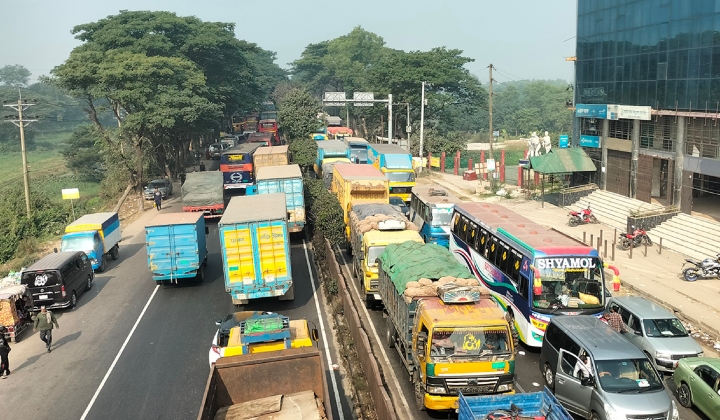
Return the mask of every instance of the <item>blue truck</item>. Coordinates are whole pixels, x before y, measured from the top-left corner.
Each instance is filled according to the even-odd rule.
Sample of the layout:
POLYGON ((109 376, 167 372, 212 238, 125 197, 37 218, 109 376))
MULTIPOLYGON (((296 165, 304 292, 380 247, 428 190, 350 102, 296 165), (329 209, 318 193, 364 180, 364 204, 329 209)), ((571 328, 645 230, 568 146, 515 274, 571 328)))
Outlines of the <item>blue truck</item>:
POLYGON ((107 258, 111 257, 114 261, 119 258, 119 243, 122 237, 119 219, 117 212, 104 212, 84 215, 66 227, 65 233, 61 239, 61 251, 84 251, 87 255, 91 262, 93 270, 103 273, 107 268, 107 258))
POLYGON ((304 229, 305 223, 305 207, 302 174, 299 165, 294 165, 282 165, 261 167, 257 169, 256 181, 257 193, 262 194, 285 193, 288 218, 288 232, 300 232, 304 229))
POLYGON ((539 392, 485 396, 466 396, 461 393, 459 397, 458 420, 485 420, 489 414, 498 412, 495 418, 517 418, 508 416, 511 412, 512 403, 521 410, 519 418, 532 418, 536 416, 549 420, 573 420, 573 418, 546 386, 543 391, 539 392), (507 417, 500 415, 504 413, 507 417))
POLYGON ((234 306, 245 305, 251 299, 267 297, 278 297, 282 300, 294 300, 294 294, 287 220, 286 197, 283 193, 232 197, 218 225, 226 293, 230 293, 234 306))
POLYGON ((207 231, 203 214, 199 212, 186 212, 182 213, 160 213, 150 223, 145 226, 146 248, 148 265, 156 284, 171 283, 176 284, 183 279, 194 279, 200 282, 204 281, 204 268, 207 264, 207 250, 206 237, 207 231))
POLYGON ((415 185, 415 174, 412 162, 412 156, 408 151, 396 145, 386 144, 369 144, 368 149, 368 162, 380 170, 389 180, 390 197, 399 197, 408 204, 410 201, 412 189, 415 185))
POLYGON ((314 170, 318 178, 323 180, 326 188, 330 189, 332 184, 333 167, 337 162, 352 163, 351 158, 351 149, 347 144, 340 140, 328 140, 326 141, 318 142, 318 149, 314 166, 314 170))

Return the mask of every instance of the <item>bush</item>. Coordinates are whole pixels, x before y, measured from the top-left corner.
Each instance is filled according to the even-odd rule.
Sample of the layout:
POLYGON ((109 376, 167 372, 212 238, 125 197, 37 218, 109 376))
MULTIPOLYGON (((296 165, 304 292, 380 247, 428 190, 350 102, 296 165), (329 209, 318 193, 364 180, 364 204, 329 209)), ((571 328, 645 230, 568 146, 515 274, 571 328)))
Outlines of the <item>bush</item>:
POLYGON ((317 144, 315 140, 309 138, 293 139, 289 141, 289 150, 291 154, 291 162, 297 164, 302 167, 312 167, 317 156, 317 144))
POLYGON ((306 177, 304 180, 306 204, 308 218, 312 231, 318 231, 334 245, 343 245, 345 240, 344 230, 345 230, 343 211, 336 196, 326 189, 322 180, 306 177))

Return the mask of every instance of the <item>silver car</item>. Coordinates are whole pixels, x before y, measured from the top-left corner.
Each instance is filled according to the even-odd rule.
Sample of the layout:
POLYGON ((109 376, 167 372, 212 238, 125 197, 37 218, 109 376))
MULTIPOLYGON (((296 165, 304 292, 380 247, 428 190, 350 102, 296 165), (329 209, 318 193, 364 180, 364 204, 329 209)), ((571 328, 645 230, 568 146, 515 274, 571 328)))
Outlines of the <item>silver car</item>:
POLYGON ((657 304, 640 297, 630 296, 626 297, 612 297, 607 304, 608 310, 613 306, 621 316, 628 331, 624 336, 645 353, 659 371, 673 372, 677 366, 680 359, 687 357, 703 357, 703 350, 691 336, 677 317, 657 304))
POLYGON ((144 189, 143 193, 145 200, 150 200, 154 199, 154 189, 157 188, 162 195, 162 198, 165 199, 172 194, 172 184, 169 180, 165 179, 157 179, 150 182, 144 189))

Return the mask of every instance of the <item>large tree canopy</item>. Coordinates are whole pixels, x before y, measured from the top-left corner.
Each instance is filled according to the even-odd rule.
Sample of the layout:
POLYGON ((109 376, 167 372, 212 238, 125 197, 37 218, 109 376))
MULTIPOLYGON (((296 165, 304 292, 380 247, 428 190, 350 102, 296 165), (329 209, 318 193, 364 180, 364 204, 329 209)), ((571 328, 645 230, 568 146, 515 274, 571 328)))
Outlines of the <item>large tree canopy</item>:
POLYGON ((72 31, 83 44, 74 49, 67 61, 53 70, 54 82, 83 101, 88 115, 108 147, 120 150, 119 158, 127 168, 131 186, 142 182, 144 169, 150 158, 160 169, 170 172, 170 166, 181 171, 191 139, 207 134, 208 130, 225 126, 232 114, 244 107, 252 106, 266 99, 276 83, 284 78, 284 72, 273 63, 274 54, 235 38, 233 25, 228 23, 204 22, 194 17, 179 17, 171 12, 121 11, 119 15, 110 16, 97 22, 76 26, 72 31), (97 115, 105 108, 101 105, 106 103, 117 119, 119 128, 114 130, 102 125, 97 115), (123 148, 123 144, 128 145, 131 153, 123 148))
POLYGON ((28 85, 29 80, 31 73, 28 69, 20 65, 6 65, 0 69, 0 84, 6 85, 14 87, 23 87, 28 85))

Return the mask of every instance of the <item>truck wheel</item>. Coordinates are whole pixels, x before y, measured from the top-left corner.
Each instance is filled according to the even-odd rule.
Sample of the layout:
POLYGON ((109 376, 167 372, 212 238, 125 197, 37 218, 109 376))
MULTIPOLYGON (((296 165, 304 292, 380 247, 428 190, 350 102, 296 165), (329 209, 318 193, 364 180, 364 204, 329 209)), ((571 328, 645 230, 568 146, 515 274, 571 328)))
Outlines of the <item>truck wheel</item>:
POLYGON ((107 258, 104 254, 101 258, 101 261, 100 266, 98 270, 100 272, 105 272, 107 268, 107 258))
POLYGON ((110 254, 113 260, 118 260, 119 256, 119 247, 117 244, 111 249, 110 254))
POLYGON ((346 241, 346 254, 347 252, 348 256, 352 256, 353 254, 352 247, 350 241, 346 241))
POLYGON ((390 348, 395 348, 395 334, 394 327, 389 317, 387 318, 386 333, 386 339, 387 347, 390 348))
POLYGON ((365 302, 365 308, 368 309, 372 309, 374 305, 374 300, 372 296, 373 295, 366 295, 365 302))
POLYGON ((293 301, 294 299, 294 283, 288 290, 285 295, 284 295, 279 298, 279 300, 286 301, 293 301))
POLYGON ((420 379, 419 374, 417 370, 415 370, 413 376, 415 399, 416 405, 419 411, 425 411, 426 409, 424 402, 424 396, 425 392, 422 386, 420 379))

